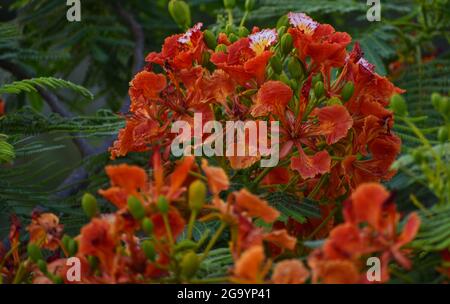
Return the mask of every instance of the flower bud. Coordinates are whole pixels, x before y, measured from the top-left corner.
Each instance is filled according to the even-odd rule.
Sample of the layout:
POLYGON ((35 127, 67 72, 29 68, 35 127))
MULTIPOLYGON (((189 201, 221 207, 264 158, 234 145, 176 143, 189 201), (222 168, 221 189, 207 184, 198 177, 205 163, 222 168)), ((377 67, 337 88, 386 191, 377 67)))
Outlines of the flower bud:
POLYGON ((188 250, 192 250, 196 248, 197 247, 197 243, 191 240, 185 239, 176 244, 175 249, 176 252, 180 252, 188 250))
POLYGON ((234 8, 236 4, 236 0, 223 0, 224 7, 227 9, 232 9, 234 8))
POLYGON ((30 259, 34 262, 36 262, 43 259, 42 253, 40 249, 37 245, 33 243, 29 243, 27 247, 27 252, 30 259))
POLYGON ((169 204, 166 198, 162 195, 158 198, 157 202, 157 206, 160 212, 164 214, 168 213, 169 209, 169 204))
POLYGON ((231 43, 233 43, 237 41, 238 39, 239 41, 239 37, 234 33, 230 33, 229 35, 229 39, 231 43))
POLYGON ((144 232, 148 235, 150 235, 154 232, 153 231, 154 226, 152 221, 148 218, 144 218, 142 221, 142 228, 144 232))
POLYGON ((440 111, 440 105, 442 98, 442 96, 438 93, 434 92, 436 93, 432 93, 431 98, 432 103, 436 110, 439 111, 440 111))
POLYGON ((286 14, 282 16, 278 19, 278 20, 276 25, 277 29, 283 26, 288 27, 289 27, 289 20, 287 15, 286 14))
POLYGON ((256 0, 246 0, 245 3, 245 10, 247 11, 251 11, 253 10, 255 6, 256 0))
POLYGON ((156 252, 154 246, 152 242, 148 240, 145 241, 141 243, 143 244, 141 246, 143 251, 145 255, 150 261, 154 261, 156 256, 156 252))
POLYGON ((394 113, 400 116, 405 116, 407 113, 407 107, 406 103, 404 99, 401 95, 397 94, 396 94, 392 96, 390 102, 390 107, 394 113))
POLYGON ((192 211, 197 211, 197 212, 201 210, 205 202, 206 194, 207 190, 205 185, 202 181, 198 180, 195 180, 189 187, 189 206, 192 211))
POLYGON ((82 207, 86 215, 90 218, 92 218, 96 216, 98 212, 97 204, 97 200, 96 199, 93 195, 89 193, 85 193, 82 198, 82 207))
POLYGON ((325 91, 324 85, 322 81, 318 81, 315 85, 314 88, 314 92, 317 99, 321 98, 324 95, 325 91))
POLYGON ((209 30, 205 30, 203 33, 204 40, 206 44, 208 47, 209 48, 213 50, 216 48, 217 44, 217 40, 213 32, 209 30))
POLYGON ((238 33, 240 37, 247 37, 249 34, 249 30, 244 26, 240 26, 238 30, 238 33))
POLYGON ((129 196, 127 203, 128 203, 128 209, 132 215, 135 219, 140 220, 144 218, 146 213, 145 209, 143 205, 139 199, 134 196, 129 196))
POLYGON ((302 64, 299 59, 298 59, 295 57, 291 57, 288 63, 288 70, 292 78, 297 79, 302 78, 304 74, 304 69, 302 64))
POLYGON ((45 261, 41 259, 37 261, 37 265, 40 271, 44 274, 46 274, 48 272, 47 265, 45 261))
POLYGON ((283 53, 284 54, 286 55, 290 53, 293 47, 293 40, 292 36, 288 33, 286 33, 282 36, 281 41, 281 49, 283 53))
POLYGON ((270 64, 275 73, 280 74, 283 70, 283 64, 281 58, 275 55, 276 56, 272 56, 270 60, 270 64))
POLYGON ((277 33, 278 37, 282 37, 286 32, 286 28, 287 30, 286 26, 280 26, 282 27, 278 28, 277 33))
POLYGON ((199 259, 197 255, 194 251, 188 251, 183 257, 180 264, 181 268, 181 273, 184 277, 189 279, 193 277, 197 271, 200 263, 199 259))
POLYGON ((78 250, 78 243, 74 239, 70 239, 68 243, 68 245, 67 249, 69 256, 75 256, 77 254, 78 250))
POLYGON ((174 20, 180 27, 187 28, 190 26, 191 22, 191 17, 189 5, 184 1, 180 0, 171 0, 168 5, 168 9, 170 14, 174 20))
POLYGON ((350 100, 354 93, 354 86, 353 82, 349 81, 344 86, 341 92, 342 99, 343 99, 345 103, 346 101, 350 100))
POLYGON ((282 73, 280 76, 280 81, 281 81, 287 85, 291 85, 290 79, 288 77, 285 73, 282 73))
POLYGON ((328 99, 326 103, 328 106, 335 105, 342 105, 342 104, 341 100, 337 97, 331 97, 333 98, 328 99))
POLYGON ((223 44, 219 44, 215 49, 215 52, 221 52, 226 53, 227 51, 227 46, 223 44))
POLYGON ((438 133, 438 140, 442 143, 446 143, 449 139, 449 134, 448 127, 444 126, 443 126, 439 128, 438 133))
POLYGON ((61 240, 61 241, 63 245, 65 250, 68 250, 70 239, 71 241, 71 237, 67 236, 69 235, 64 235, 61 240))

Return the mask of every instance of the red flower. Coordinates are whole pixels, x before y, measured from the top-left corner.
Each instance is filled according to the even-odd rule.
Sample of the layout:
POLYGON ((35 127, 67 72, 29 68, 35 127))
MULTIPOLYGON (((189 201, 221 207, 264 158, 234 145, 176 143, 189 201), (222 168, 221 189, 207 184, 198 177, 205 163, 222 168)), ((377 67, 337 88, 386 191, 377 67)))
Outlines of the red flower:
POLYGON ((311 116, 317 116, 319 123, 315 131, 311 131, 310 134, 315 134, 325 136, 327 144, 330 145, 334 144, 347 135, 349 129, 352 127, 353 121, 350 115, 344 106, 338 105, 334 105, 321 108, 317 108, 312 112, 311 116))
POLYGON ((256 117, 270 115, 268 114, 273 113, 276 115, 284 115, 284 111, 287 105, 293 96, 293 92, 289 86, 280 81, 266 81, 261 87, 258 92, 256 96, 256 103, 252 109, 251 114, 256 117))
POLYGON ((273 30, 263 30, 263 31, 252 34, 248 37, 242 38, 230 45, 227 50, 227 53, 220 52, 212 54, 211 61, 215 65, 226 72, 239 83, 242 85, 248 85, 249 81, 254 78, 259 83, 263 83, 265 76, 265 71, 268 61, 272 55, 272 52, 265 50, 277 41, 277 33, 273 30))
POLYGON ((146 61, 150 63, 155 63, 163 66, 168 63, 173 68, 177 70, 186 69, 191 67, 195 61, 199 63, 203 52, 206 46, 203 40, 203 34, 201 31, 202 23, 198 23, 184 34, 177 34, 166 38, 161 52, 159 53, 152 52, 146 57, 146 61))
POLYGON ((312 156, 309 156, 304 153, 302 149, 299 149, 299 156, 293 157, 291 159, 291 168, 299 172, 299 173, 303 179, 313 178, 319 174, 323 174, 330 171, 331 163, 331 159, 327 151, 321 151, 312 156))

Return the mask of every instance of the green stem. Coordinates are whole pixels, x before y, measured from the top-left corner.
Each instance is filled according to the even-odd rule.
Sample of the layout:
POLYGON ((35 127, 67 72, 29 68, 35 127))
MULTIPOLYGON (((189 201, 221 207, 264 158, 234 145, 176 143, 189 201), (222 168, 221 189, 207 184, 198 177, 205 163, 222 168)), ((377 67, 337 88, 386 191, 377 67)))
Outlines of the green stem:
POLYGON ((197 211, 193 210, 191 213, 188 225, 187 238, 189 240, 193 239, 192 238, 193 228, 195 221, 195 220, 197 216, 197 211))
POLYGON ((226 227, 227 226, 225 222, 222 222, 220 226, 213 236, 210 240, 201 257, 200 261, 202 261, 208 256, 209 252, 215 244, 222 233, 226 227))
POLYGON ((227 9, 228 17, 228 23, 229 25, 233 25, 234 22, 233 17, 232 9, 227 9))
POLYGON ((172 232, 169 221, 168 215, 166 213, 164 214, 163 215, 163 219, 166 230, 168 237, 169 241, 172 247, 174 245, 174 241, 172 232))
POLYGON ((245 24, 245 22, 248 16, 249 12, 250 11, 245 11, 245 12, 242 18, 240 23, 240 27, 244 26, 245 24))

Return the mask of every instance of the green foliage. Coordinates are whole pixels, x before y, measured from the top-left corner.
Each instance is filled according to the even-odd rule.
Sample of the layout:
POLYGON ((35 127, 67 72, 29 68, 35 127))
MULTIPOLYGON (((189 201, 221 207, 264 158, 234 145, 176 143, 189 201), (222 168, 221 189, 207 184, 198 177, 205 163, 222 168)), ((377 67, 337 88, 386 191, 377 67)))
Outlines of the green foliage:
POLYGON ((51 77, 38 77, 40 78, 24 79, 26 80, 16 81, 10 84, 6 84, 0 87, 0 94, 18 94, 22 92, 38 92, 38 88, 42 88, 59 89, 63 88, 72 90, 91 100, 94 100, 94 95, 87 89, 81 86, 65 80, 57 78, 51 77))
POLYGON ((290 194, 286 192, 273 192, 266 198, 271 205, 281 212, 285 220, 290 217, 300 223, 305 223, 307 220, 307 218, 320 218, 320 210, 318 207, 317 203, 307 199, 300 201, 296 195, 290 194))

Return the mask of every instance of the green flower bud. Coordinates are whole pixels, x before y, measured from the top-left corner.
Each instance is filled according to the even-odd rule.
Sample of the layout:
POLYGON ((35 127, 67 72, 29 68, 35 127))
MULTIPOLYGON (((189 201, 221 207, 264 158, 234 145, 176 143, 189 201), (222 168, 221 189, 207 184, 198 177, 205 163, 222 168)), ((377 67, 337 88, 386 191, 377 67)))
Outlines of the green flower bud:
POLYGON ((280 76, 280 81, 281 81, 287 85, 291 85, 290 79, 289 79, 287 75, 283 72, 280 76))
POLYGON ((196 248, 197 247, 197 243, 191 240, 186 239, 181 241, 177 244, 176 243, 175 250, 176 252, 180 252, 188 250, 192 250, 196 248))
POLYGON ((71 241, 71 237, 67 236, 69 235, 64 235, 61 240, 62 243, 64 247, 64 249, 68 250, 70 239, 71 241))
POLYGON ((233 9, 236 5, 236 0, 223 0, 224 7, 227 9, 233 9))
POLYGON ((277 26, 276 24, 277 29, 283 26, 288 27, 289 27, 289 20, 287 15, 284 15, 280 17, 277 22, 277 26))
POLYGON ((288 70, 292 78, 297 79, 302 78, 304 74, 304 69, 302 64, 299 59, 298 59, 295 57, 291 57, 288 63, 288 70))
POLYGON ((64 282, 63 278, 59 276, 55 275, 57 276, 53 276, 52 279, 53 283, 56 284, 63 284, 64 282))
POLYGON ((128 209, 132 215, 135 219, 140 220, 144 218, 146 213, 145 207, 143 205, 139 199, 134 196, 129 196, 127 203, 128 203, 128 209))
POLYGON ((238 32, 239 36, 242 37, 247 37, 249 34, 250 33, 248 29, 244 26, 240 26, 238 32))
POLYGON ((75 256, 77 254, 78 250, 78 243, 74 239, 70 239, 70 242, 69 240, 67 249, 69 256, 75 256))
POLYGON ((294 91, 298 89, 299 87, 299 82, 293 79, 290 80, 290 85, 291 87, 294 91))
POLYGON ((148 235, 150 235, 154 232, 153 231, 154 226, 152 221, 148 218, 144 218, 142 221, 142 228, 144 232, 148 235))
POLYGON ((92 270, 97 269, 99 263, 99 259, 97 257, 93 256, 88 256, 87 258, 89 265, 92 270))
POLYGON ((215 49, 217 45, 217 41, 216 37, 213 32, 209 30, 205 30, 203 33, 204 40, 206 44, 208 47, 209 48, 213 50, 215 49))
POLYGON ((193 277, 197 271, 200 263, 200 261, 197 255, 194 251, 188 251, 183 257, 180 264, 181 268, 181 275, 188 279, 193 277))
POLYGON ((326 103, 328 106, 335 105, 342 105, 342 104, 341 100, 337 97, 331 97, 333 98, 328 99, 326 103))
POLYGON ((40 249, 37 245, 33 243, 29 243, 27 247, 27 252, 30 259, 34 262, 36 262, 43 259, 42 253, 40 249))
POLYGON ((344 86, 341 92, 342 99, 343 99, 345 103, 346 101, 350 100, 354 93, 354 86, 353 82, 349 81, 344 86))
POLYGON ((156 257, 156 252, 154 246, 152 242, 148 240, 145 241, 141 243, 143 244, 141 246, 143 251, 145 255, 150 261, 154 261, 156 257))
POLYGON ((283 65, 282 61, 280 57, 275 55, 276 56, 272 56, 270 60, 270 64, 275 73, 280 74, 283 70, 283 65))
POLYGON ((287 28, 285 27, 287 26, 281 26, 277 31, 278 37, 282 37, 285 33, 287 28))
POLYGON ((246 0, 245 3, 245 10, 247 11, 251 11, 253 10, 255 6, 256 0, 246 0))
POLYGON ((37 265, 39 269, 43 274, 47 274, 48 271, 47 267, 47 263, 43 260, 42 259, 37 261, 37 265))
POLYGON ((318 73, 314 75, 312 79, 312 84, 314 87, 316 83, 320 81, 323 81, 322 74, 320 73, 318 73))
POLYGON ((293 45, 293 40, 292 36, 288 33, 286 33, 282 36, 281 41, 281 49, 283 53, 283 54, 287 55, 288 54, 292 51, 293 45))
POLYGON ((394 113, 400 116, 405 116, 407 113, 407 107, 406 103, 404 99, 401 95, 397 94, 396 94, 392 96, 390 102, 390 107, 394 113))
POLYGON ((438 93, 434 92, 436 93, 432 93, 431 98, 432 103, 436 110, 439 111, 440 111, 440 105, 442 98, 442 96, 438 93))
POLYGON ((215 49, 215 52, 221 52, 226 53, 227 51, 227 46, 223 44, 219 44, 215 49))
POLYGON ((448 97, 442 97, 439 103, 439 112, 444 115, 447 116, 449 113, 450 107, 450 103, 448 97))
POLYGON ((438 140, 442 143, 446 143, 449 139, 449 132, 447 127, 445 126, 443 126, 439 128, 438 133, 438 140))
POLYGON ((172 17, 177 24, 181 27, 186 28, 190 27, 191 23, 191 17, 189 5, 184 1, 180 0, 171 0, 168 5, 169 12, 172 17))
POLYGON ((164 214, 168 213, 169 209, 169 204, 166 198, 162 195, 158 198, 157 202, 157 206, 160 212, 164 214))
POLYGON ((228 36, 232 33, 234 33, 235 27, 234 29, 234 25, 230 24, 227 24, 225 27, 225 32, 228 36))
POLYGON ((208 52, 206 51, 202 53, 202 66, 207 66, 210 62, 211 54, 208 52))
POLYGON ((198 180, 195 180, 189 187, 189 206, 192 211, 197 211, 197 212, 201 210, 205 202, 206 197, 207 189, 205 185, 202 181, 198 180))
POLYGON ((239 41, 239 38, 236 34, 232 33, 230 33, 229 38, 230 42, 233 43, 237 41, 238 39, 239 41))
POLYGON ((96 216, 98 212, 97 204, 97 200, 96 199, 93 195, 89 193, 85 193, 82 198, 82 207, 86 215, 90 218, 92 218, 96 216))
POLYGON ((317 99, 321 98, 324 95, 325 91, 324 85, 322 81, 318 81, 315 85, 314 88, 314 92, 317 99))

